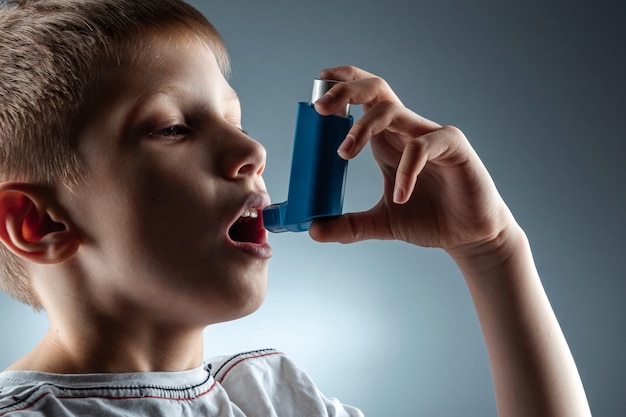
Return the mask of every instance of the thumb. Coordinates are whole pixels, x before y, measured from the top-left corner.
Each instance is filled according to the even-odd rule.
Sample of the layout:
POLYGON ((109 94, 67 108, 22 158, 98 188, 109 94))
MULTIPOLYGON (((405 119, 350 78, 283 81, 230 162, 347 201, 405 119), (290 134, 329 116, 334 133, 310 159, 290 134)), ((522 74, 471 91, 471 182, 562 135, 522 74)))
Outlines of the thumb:
POLYGON ((381 226, 388 223, 380 220, 380 213, 377 215, 379 205, 366 212, 356 213, 348 213, 340 216, 323 218, 317 219, 313 221, 309 229, 309 234, 311 238, 319 242, 328 242, 351 243, 369 239, 391 239, 391 234, 381 226))

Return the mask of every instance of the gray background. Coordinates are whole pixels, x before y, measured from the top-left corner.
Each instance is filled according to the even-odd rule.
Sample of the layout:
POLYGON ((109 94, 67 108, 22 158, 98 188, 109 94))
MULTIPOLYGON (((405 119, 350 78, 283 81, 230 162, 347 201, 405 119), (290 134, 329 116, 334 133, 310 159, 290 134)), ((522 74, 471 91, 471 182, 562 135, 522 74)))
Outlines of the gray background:
MULTIPOLYGON (((268 165, 265 177, 274 202, 286 200, 296 103, 309 99, 311 81, 323 67, 354 63, 386 78, 408 107, 440 123, 457 125, 466 133, 485 162, 507 202, 529 236, 543 281, 579 366, 595 416, 624 416, 625 360, 624 254, 626 170, 623 165, 626 74, 624 12, 620 2, 540 1, 513 2, 442 0, 366 2, 356 0, 301 2, 271 0, 257 2, 236 0, 207 2, 193 1, 222 32, 231 53, 234 71, 232 81, 242 100, 245 128, 268 148, 268 165)), ((466 287, 451 261, 441 251, 392 242, 370 242, 348 245, 314 243, 306 234, 271 235, 275 255, 270 265, 270 289, 266 304, 254 316, 206 330, 206 354, 210 355, 262 347, 276 347, 290 354, 314 379, 325 393, 362 408, 369 415, 487 416, 496 414, 484 345, 466 287)), ((45 330, 46 318, 4 297, 0 297, 1 369, 33 345, 45 330)), ((378 201, 381 185, 378 170, 368 151, 350 163, 345 210, 363 210, 378 201)))

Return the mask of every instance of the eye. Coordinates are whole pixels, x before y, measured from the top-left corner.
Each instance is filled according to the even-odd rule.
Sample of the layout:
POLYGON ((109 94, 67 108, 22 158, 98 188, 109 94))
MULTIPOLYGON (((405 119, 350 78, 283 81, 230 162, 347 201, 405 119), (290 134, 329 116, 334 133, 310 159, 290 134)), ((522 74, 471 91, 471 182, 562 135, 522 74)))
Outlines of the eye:
POLYGON ((186 126, 182 125, 174 125, 161 129, 160 129, 149 134, 150 137, 163 138, 173 140, 182 139, 182 137, 189 133, 190 129, 186 126))

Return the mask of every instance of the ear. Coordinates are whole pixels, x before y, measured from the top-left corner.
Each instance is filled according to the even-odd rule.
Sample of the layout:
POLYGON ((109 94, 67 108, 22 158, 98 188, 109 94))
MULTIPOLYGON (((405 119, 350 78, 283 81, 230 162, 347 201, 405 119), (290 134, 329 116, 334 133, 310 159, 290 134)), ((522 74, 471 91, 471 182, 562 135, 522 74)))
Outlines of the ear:
POLYGON ((0 183, 0 239, 7 248, 20 257, 35 263, 46 264, 59 263, 71 257, 78 249, 80 240, 78 235, 55 200, 50 190, 44 187, 27 183, 0 183))

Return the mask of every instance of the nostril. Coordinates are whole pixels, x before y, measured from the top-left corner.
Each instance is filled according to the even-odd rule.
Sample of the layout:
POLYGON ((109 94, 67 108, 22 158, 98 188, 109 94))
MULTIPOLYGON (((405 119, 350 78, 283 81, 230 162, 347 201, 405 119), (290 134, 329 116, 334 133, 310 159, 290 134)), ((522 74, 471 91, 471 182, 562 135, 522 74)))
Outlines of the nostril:
POLYGON ((241 166, 238 171, 238 174, 241 175, 249 175, 254 173, 255 169, 254 165, 250 164, 246 164, 246 165, 241 166))

